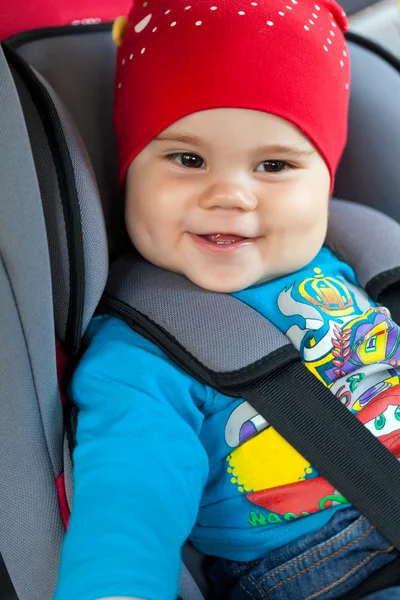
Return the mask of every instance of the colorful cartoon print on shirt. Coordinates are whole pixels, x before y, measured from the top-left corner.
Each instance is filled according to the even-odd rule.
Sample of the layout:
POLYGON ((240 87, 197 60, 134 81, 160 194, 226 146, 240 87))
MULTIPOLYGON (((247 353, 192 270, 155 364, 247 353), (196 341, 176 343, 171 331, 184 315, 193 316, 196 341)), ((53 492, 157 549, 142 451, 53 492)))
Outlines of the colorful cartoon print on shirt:
MULTIPOLYGON (((392 320, 387 309, 373 306, 365 293, 340 277, 325 277, 320 269, 314 269, 314 276, 294 284, 279 294, 278 306, 288 326, 285 332, 296 348, 300 350, 307 368, 319 378, 396 457, 400 459, 400 389, 398 371, 400 364, 400 329, 392 320)), ((348 501, 327 481, 247 403, 243 402, 232 413, 225 428, 225 441, 233 450, 227 458, 230 481, 254 508, 262 508, 264 512, 250 512, 249 523, 254 526, 275 524, 304 516, 348 501)))
POLYGON ((227 458, 229 474, 232 482, 251 504, 267 509, 268 513, 259 524, 267 525, 300 517, 337 503, 347 501, 330 484, 313 469, 309 462, 305 459, 268 424, 247 402, 243 402, 231 414, 225 433, 226 443, 236 446, 227 458))
POLYGON ((282 291, 278 299, 278 305, 282 315, 297 323, 288 327, 285 333, 300 352, 308 369, 336 394, 339 388, 333 385, 340 380, 342 397, 344 391, 348 392, 345 404, 352 409, 354 404, 362 396, 358 410, 370 400, 386 389, 400 382, 394 369, 400 367, 400 329, 391 319, 390 314, 385 308, 373 307, 365 293, 341 278, 325 277, 319 269, 314 269, 315 275, 288 289, 282 291), (372 367, 376 365, 377 369, 369 368, 367 378, 365 367, 372 367))

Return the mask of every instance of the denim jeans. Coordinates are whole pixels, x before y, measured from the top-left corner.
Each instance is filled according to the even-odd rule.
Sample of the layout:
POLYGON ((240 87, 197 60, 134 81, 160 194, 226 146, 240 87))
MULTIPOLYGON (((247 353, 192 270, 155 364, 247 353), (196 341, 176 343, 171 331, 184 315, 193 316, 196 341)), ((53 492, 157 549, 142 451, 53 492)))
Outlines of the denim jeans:
MULTIPOLYGON (((321 529, 290 544, 271 552, 263 559, 245 563, 236 562, 218 558, 210 559, 207 572, 216 600, 244 600, 312 600, 316 598, 326 600, 339 599, 350 592, 375 572, 399 556, 398 552, 383 538, 371 524, 354 509, 350 507, 336 512, 328 524, 321 529)), ((369 600, 400 600, 400 587, 387 590, 370 595, 369 600)))

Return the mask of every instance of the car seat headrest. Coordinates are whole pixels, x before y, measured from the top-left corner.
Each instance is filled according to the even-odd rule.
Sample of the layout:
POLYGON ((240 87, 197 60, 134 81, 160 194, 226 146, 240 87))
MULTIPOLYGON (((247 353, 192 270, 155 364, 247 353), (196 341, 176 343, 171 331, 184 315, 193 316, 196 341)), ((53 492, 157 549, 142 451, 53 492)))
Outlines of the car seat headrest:
POLYGON ((95 176, 84 144, 67 110, 47 81, 25 63, 7 53, 25 117, 40 189, 46 226, 52 275, 53 297, 56 334, 71 355, 78 351, 82 336, 100 300, 108 274, 108 249, 102 209, 95 176))
POLYGON ((384 50, 354 34, 349 34, 352 69, 352 88, 350 101, 348 142, 337 173, 335 196, 360 203, 377 209, 400 221, 400 204, 399 200, 400 178, 399 160, 400 156, 400 113, 399 109, 400 87, 400 62, 384 50))
POLYGON ((88 152, 96 177, 106 221, 108 227, 113 216, 115 206, 118 205, 120 196, 118 190, 116 144, 112 123, 113 91, 113 83, 116 48, 112 40, 110 23, 93 26, 75 26, 46 29, 28 32, 12 38, 8 43, 24 60, 44 78, 62 101, 80 134, 88 152))

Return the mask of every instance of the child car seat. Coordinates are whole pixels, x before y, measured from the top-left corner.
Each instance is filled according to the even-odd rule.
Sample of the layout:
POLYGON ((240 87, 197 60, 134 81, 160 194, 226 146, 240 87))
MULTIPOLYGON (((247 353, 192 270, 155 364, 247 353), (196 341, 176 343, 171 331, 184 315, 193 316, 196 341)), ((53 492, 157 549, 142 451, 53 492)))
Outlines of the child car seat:
MULTIPOLYGON (((72 27, 37 31, 18 36, 4 43, 0 56, 0 292, 2 310, 0 314, 0 553, 3 561, 0 570, 0 597, 9 600, 51 600, 54 589, 61 542, 71 496, 71 471, 56 370, 56 337, 58 341, 59 378, 63 379, 62 359, 75 360, 85 329, 100 299, 107 277, 107 252, 106 231, 113 231, 112 216, 122 208, 116 182, 115 145, 111 122, 114 54, 109 25, 96 26, 72 27)), ((350 137, 338 175, 336 195, 377 207, 400 221, 400 174, 397 168, 400 151, 398 100, 400 96, 400 65, 385 53, 365 45, 360 38, 349 36, 353 66, 353 86, 350 113, 350 137)), ((207 590, 201 569, 201 557, 188 546, 184 551, 184 558, 206 598, 207 590)), ((188 600, 203 597, 187 572, 183 570, 181 597, 188 600)))

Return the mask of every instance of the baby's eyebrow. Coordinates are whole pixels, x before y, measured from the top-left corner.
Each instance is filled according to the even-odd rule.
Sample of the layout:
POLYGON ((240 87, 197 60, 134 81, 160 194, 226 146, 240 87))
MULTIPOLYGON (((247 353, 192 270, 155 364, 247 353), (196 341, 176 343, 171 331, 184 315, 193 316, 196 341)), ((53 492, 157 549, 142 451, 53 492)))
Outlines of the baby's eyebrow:
POLYGON ((288 146, 279 144, 272 145, 261 146, 256 149, 257 153, 275 154, 289 156, 295 158, 308 157, 313 156, 316 152, 314 148, 297 148, 292 146, 288 146))
POLYGON ((153 139, 159 141, 175 142, 187 144, 192 145, 204 145, 204 141, 197 137, 187 134, 181 133, 183 134, 175 133, 162 133, 153 139))

